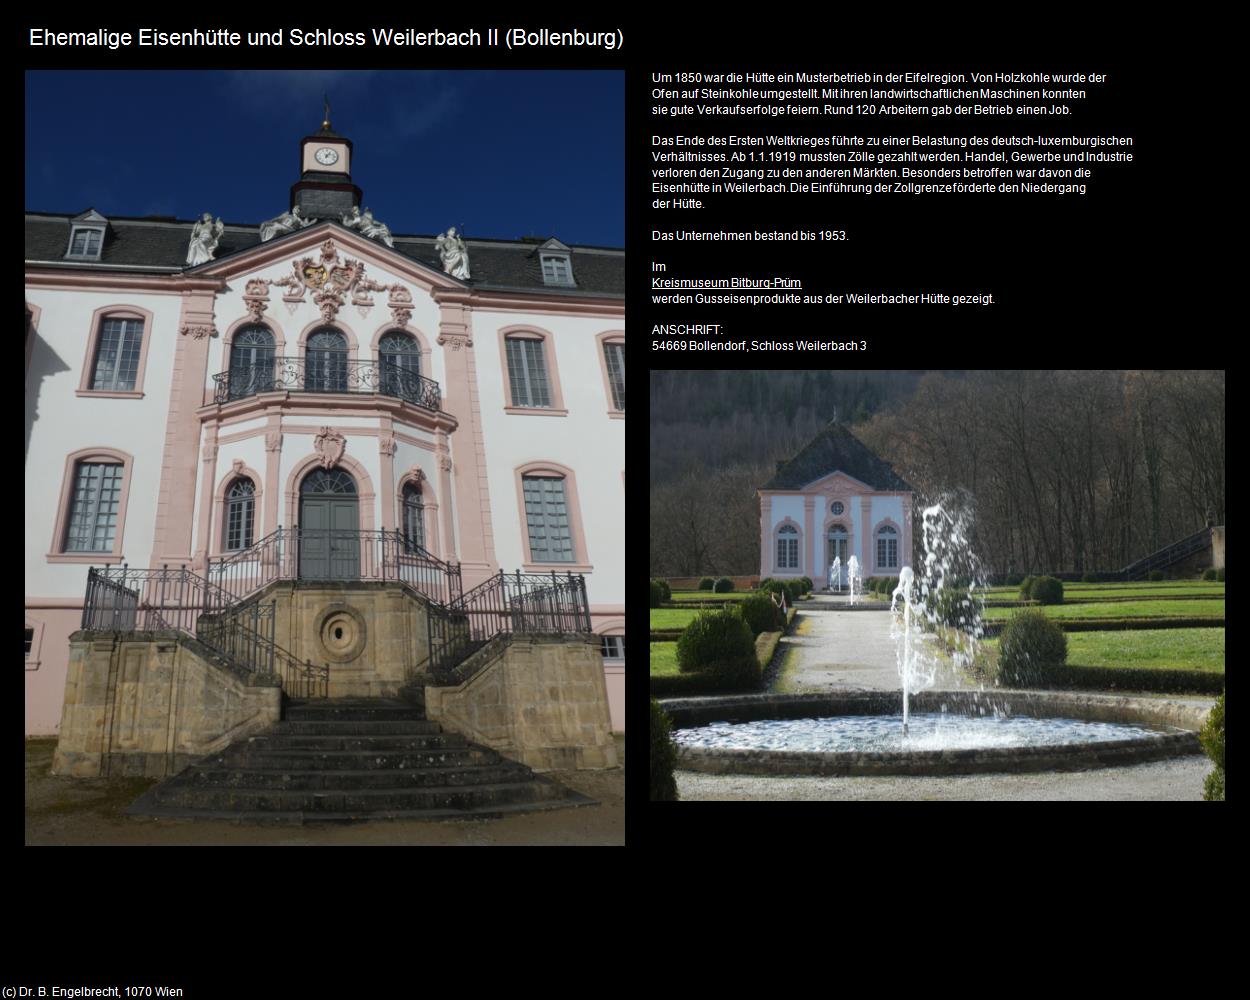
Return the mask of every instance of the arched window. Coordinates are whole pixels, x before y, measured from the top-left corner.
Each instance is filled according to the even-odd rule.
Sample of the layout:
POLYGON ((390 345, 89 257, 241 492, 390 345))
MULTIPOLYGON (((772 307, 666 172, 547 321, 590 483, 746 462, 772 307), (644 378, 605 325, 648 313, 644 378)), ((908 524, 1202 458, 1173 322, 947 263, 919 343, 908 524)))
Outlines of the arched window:
POLYGON ((380 392, 408 399, 418 399, 421 350, 414 338, 400 331, 392 331, 384 335, 379 342, 380 392))
POLYGON ((251 479, 239 478, 232 483, 226 494, 225 513, 225 550, 236 551, 249 548, 254 542, 255 486, 251 479))
POLYGON ((891 525, 883 525, 877 529, 876 537, 877 559, 877 567, 881 569, 898 568, 898 530, 891 525))
POLYGON ((357 491, 355 482, 350 474, 339 468, 328 470, 318 468, 309 473, 302 481, 300 487, 301 494, 327 495, 341 494, 346 495, 356 495, 357 491))
POLYGON ((347 344, 344 336, 332 328, 323 328, 313 333, 307 342, 305 387, 307 391, 330 392, 347 392, 347 344))
POLYGON ((787 524, 780 527, 777 532, 777 569, 788 569, 797 570, 799 566, 799 533, 796 527, 787 524))
POLYGON ((403 523, 404 547, 406 552, 413 553, 425 548, 424 521, 424 507, 421 489, 414 483, 407 483, 403 491, 403 523))
POLYGON ((142 319, 134 318, 106 317, 102 322, 96 348, 92 380, 89 388, 93 391, 108 391, 123 392, 135 390, 140 363, 144 324, 142 319))
POLYGON ((274 339, 272 333, 262 325, 246 326, 236 334, 231 345, 229 383, 229 399, 237 399, 267 391, 274 387, 274 339))

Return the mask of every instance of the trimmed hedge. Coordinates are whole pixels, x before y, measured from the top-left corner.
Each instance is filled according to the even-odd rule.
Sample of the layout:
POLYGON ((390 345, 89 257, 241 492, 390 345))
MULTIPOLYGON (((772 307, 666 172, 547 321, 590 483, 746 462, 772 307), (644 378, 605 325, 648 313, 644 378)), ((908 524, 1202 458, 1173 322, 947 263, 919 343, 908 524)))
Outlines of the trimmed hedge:
POLYGON ((1035 577, 1031 575, 1027 575, 1023 579, 1020 584, 1019 596, 1021 600, 1031 600, 1031 588, 1035 577))
POLYGON ((1225 582, 1225 568, 1222 567, 1217 570, 1217 574, 1216 579, 1221 582, 1225 582))
POLYGON ((673 771, 676 759, 676 750, 671 738, 671 721, 653 697, 650 702, 650 797, 652 801, 675 801, 678 797, 673 771))
POLYGON ((1204 749, 1215 764, 1215 770, 1207 777, 1204 787, 1204 799, 1210 801, 1225 801, 1225 695, 1221 694, 1199 734, 1199 739, 1204 749))
POLYGON ((660 607, 662 591, 655 580, 650 580, 650 602, 649 607, 653 609, 660 607))
POLYGON ((728 593, 734 591, 734 585, 732 580, 727 577, 721 577, 716 580, 712 588, 714 593, 728 593))
POLYGON ((1064 601, 1064 588, 1062 582, 1052 576, 1035 577, 1031 583, 1029 595, 1032 599, 1043 605, 1061 605, 1064 601))
POLYGON ((1029 686, 1038 683, 1045 668, 1060 666, 1066 662, 1067 644, 1063 630, 1039 611, 1025 610, 1014 614, 1003 630, 1000 646, 999 667, 998 675, 1001 682, 1015 686, 1029 686))
POLYGON ((761 633, 774 630, 782 626, 781 613, 768 594, 758 593, 736 603, 740 614, 750 628, 754 636, 758 637, 761 633))
POLYGON ((1025 578, 1019 574, 1009 574, 1005 580, 1005 586, 1020 586, 1023 582, 1025 578))
POLYGON ((654 583, 659 587, 661 594, 661 600, 666 602, 671 600, 671 589, 666 580, 657 578, 652 581, 654 583))
POLYGON ((1209 568, 1204 571, 1202 578, 1205 581, 1213 581, 1217 580, 1217 572, 1215 568, 1209 568))
POLYGON ((1162 581, 1166 579, 1166 574, 1161 570, 1151 570, 1148 575, 1148 579, 1152 582, 1162 581))
POLYGON ((714 580, 708 576, 700 579, 697 590, 701 590, 712 591, 714 584, 714 580))
POLYGON ((973 626, 977 615, 979 601, 969 588, 960 589, 943 588, 934 604, 934 613, 937 621, 946 626, 973 626))
POLYGON ((807 594, 811 592, 813 588, 813 582, 808 576, 802 576, 799 581, 803 584, 802 594, 807 594))
POLYGON ((712 674, 722 687, 730 690, 758 686, 762 674, 754 653, 754 639, 750 628, 737 611, 728 609, 723 611, 702 613, 684 630, 677 646, 677 660, 680 671, 685 674, 696 673, 712 674))
POLYGON ((1010 682, 1000 677, 1003 683, 1018 687, 1099 691, 1112 690, 1183 694, 1221 694, 1225 688, 1225 675, 1192 670, 1165 670, 1057 665, 1042 667, 1034 670, 1028 682, 1010 682))

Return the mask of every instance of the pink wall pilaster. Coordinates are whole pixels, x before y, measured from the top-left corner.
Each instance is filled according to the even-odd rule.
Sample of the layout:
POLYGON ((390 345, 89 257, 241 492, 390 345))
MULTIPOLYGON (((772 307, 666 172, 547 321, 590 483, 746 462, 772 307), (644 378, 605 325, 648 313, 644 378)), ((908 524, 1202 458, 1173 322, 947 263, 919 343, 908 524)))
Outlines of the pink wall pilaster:
MULTIPOLYGON (((181 564, 191 559, 193 505, 196 479, 196 453, 200 435, 200 422, 196 412, 202 406, 206 381, 210 338, 217 335, 214 323, 214 296, 224 285, 224 280, 201 278, 177 278, 181 293, 181 313, 177 330, 153 329, 152 337, 172 337, 177 339, 163 454, 152 550, 154 564, 181 564)), ((211 481, 207 486, 211 498, 211 481)))
POLYGON ((468 293, 436 291, 434 297, 440 308, 438 344, 443 347, 446 376, 446 410, 467 417, 461 424, 454 462, 451 471, 455 486, 456 514, 459 519, 459 556, 464 569, 463 580, 466 589, 486 579, 498 569, 493 543, 493 532, 483 432, 478 394, 468 293))
POLYGON ((460 560, 455 545, 451 490, 452 486, 451 470, 452 466, 448 446, 446 433, 440 429, 436 434, 436 460, 438 464, 439 490, 442 523, 441 542, 442 550, 435 553, 447 562, 453 559, 460 560))
POLYGON ((813 533, 816 498, 808 495, 804 500, 805 525, 800 563, 800 573, 814 578, 818 575, 815 570, 813 533))
MULTIPOLYGON (((206 424, 205 429, 205 439, 201 451, 202 468, 200 478, 201 483, 200 512, 196 550, 193 564, 197 569, 204 566, 208 551, 210 532, 212 504, 213 483, 218 451, 217 436, 218 430, 216 424, 206 424)), ((188 504, 187 512, 191 509, 188 504)))
POLYGON ((262 537, 267 536, 278 528, 280 460, 283 439, 281 413, 275 412, 269 414, 265 433, 266 461, 266 474, 262 537))
POLYGON ((396 450, 396 443, 393 433, 393 422, 388 416, 380 421, 378 442, 381 482, 378 487, 381 495, 381 524, 383 530, 391 531, 395 530, 396 505, 395 500, 396 494, 394 468, 394 457, 396 450))
POLYGON ((760 551, 761 555, 760 564, 761 577, 768 576, 772 560, 770 556, 772 505, 772 496, 761 496, 761 510, 760 551))
POLYGON ((860 571, 862 576, 875 575, 876 566, 875 561, 876 556, 871 527, 871 506, 872 500, 870 496, 865 496, 861 498, 862 549, 861 566, 860 571))

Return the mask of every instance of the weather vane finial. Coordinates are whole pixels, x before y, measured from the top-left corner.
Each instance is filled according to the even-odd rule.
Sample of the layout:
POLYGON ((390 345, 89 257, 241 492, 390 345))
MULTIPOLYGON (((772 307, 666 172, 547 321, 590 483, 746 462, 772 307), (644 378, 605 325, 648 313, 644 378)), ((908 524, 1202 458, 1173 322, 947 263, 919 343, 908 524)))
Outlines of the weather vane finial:
POLYGON ((323 95, 324 101, 324 119, 322 124, 322 128, 329 129, 331 128, 330 117, 330 108, 328 100, 328 95, 323 95))

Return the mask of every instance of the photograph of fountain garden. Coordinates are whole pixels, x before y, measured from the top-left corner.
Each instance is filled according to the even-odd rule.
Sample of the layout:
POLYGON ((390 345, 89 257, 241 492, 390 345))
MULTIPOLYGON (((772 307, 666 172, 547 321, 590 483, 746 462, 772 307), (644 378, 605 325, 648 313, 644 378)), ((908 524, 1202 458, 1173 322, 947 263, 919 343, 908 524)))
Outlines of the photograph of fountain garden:
POLYGON ((652 371, 650 373, 650 659, 652 800, 1224 800, 1225 374, 1223 370, 652 371))

